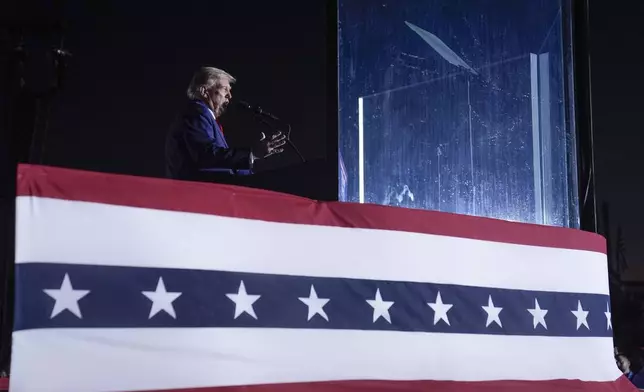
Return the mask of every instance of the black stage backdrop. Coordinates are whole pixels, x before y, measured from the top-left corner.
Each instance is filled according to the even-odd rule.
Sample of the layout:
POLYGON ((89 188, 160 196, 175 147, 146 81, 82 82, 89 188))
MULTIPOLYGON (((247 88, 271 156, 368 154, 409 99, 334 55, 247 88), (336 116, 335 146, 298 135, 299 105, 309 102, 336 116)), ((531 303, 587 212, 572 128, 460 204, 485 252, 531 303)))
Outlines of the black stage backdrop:
MULTIPOLYGON (((225 69, 238 79, 232 96, 256 104, 293 123, 292 139, 308 159, 324 158, 326 154, 327 102, 327 2, 323 0, 310 1, 288 0, 263 1, 245 0, 197 0, 181 2, 111 0, 96 2, 74 1, 65 2, 27 1, 9 11, 15 15, 14 21, 27 21, 32 24, 62 21, 64 36, 63 48, 70 52, 64 82, 52 103, 46 137, 38 141, 44 145, 38 161, 45 164, 92 170, 150 176, 164 176, 164 139, 170 124, 185 100, 185 91, 194 70, 203 64, 225 69)), ((222 119, 227 138, 232 145, 245 145, 262 129, 246 114, 231 109, 222 119)), ((59 45, 55 35, 35 37, 27 33, 27 46, 59 45)), ((276 160, 275 167, 298 162, 297 155, 288 153, 276 160)))

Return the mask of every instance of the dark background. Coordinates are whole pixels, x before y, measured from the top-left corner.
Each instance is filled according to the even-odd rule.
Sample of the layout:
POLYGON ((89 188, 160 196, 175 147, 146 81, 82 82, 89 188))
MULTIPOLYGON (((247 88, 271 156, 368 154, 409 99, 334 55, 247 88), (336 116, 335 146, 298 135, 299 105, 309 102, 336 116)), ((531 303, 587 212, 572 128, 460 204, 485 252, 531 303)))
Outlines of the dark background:
POLYGON ((595 136, 595 162, 598 205, 608 202, 613 226, 621 226, 623 230, 626 255, 630 264, 644 262, 644 177, 642 171, 644 167, 644 129, 642 122, 644 115, 644 67, 643 62, 644 22, 644 3, 640 1, 621 0, 617 1, 590 0, 591 48, 593 116, 595 136))
MULTIPOLYGON (((3 19, 12 21, 29 20, 41 24, 64 20, 64 48, 71 53, 64 82, 53 104, 41 159, 44 164, 111 172, 150 176, 164 176, 164 152, 165 134, 186 99, 185 92, 193 72, 202 65, 223 68, 239 80, 233 89, 233 96, 255 104, 289 121, 293 128, 292 139, 308 159, 324 158, 325 153, 326 105, 326 0, 306 1, 287 0, 269 1, 236 0, 171 2, 114 0, 93 2, 29 0, 5 6, 3 19)), ((233 145, 246 145, 263 129, 246 114, 232 110, 221 118, 228 141, 233 145)), ((25 34, 26 45, 60 45, 56 36, 25 34)), ((289 152, 273 163, 277 166, 299 161, 296 155, 289 152)))

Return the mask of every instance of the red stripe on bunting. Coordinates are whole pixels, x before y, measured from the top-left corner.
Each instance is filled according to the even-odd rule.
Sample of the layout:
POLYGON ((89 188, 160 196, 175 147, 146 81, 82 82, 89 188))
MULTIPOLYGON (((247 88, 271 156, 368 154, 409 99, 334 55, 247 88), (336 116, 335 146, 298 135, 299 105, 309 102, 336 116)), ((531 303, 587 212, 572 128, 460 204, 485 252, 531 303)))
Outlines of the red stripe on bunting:
POLYGON ((498 220, 439 212, 380 206, 376 205, 332 202, 320 202, 294 196, 267 191, 235 186, 178 181, 83 171, 32 165, 21 165, 18 170, 18 196, 32 196, 156 209, 208 214, 240 218, 289 223, 403 231, 545 247, 585 250, 606 253, 605 239, 598 235, 571 229, 516 223, 498 220))
MULTIPOLYGON (((163 390, 163 392, 312 392, 636 392, 637 390, 625 377, 621 378, 613 382, 586 382, 578 380, 521 381, 458 382, 454 381, 348 381, 265 385, 209 388, 181 389, 163 390)), ((146 392, 162 392, 161 390, 146 392)))

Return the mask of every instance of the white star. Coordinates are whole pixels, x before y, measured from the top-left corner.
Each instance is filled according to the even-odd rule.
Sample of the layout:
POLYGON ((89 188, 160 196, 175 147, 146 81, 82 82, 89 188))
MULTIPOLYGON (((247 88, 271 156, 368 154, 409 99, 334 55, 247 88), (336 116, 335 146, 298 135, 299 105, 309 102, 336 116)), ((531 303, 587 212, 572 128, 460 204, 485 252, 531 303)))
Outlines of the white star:
POLYGON ((490 294, 488 301, 488 306, 482 306, 483 310, 487 313, 486 327, 489 327, 491 323, 496 322, 501 328, 502 326, 500 318, 500 313, 503 309, 500 307, 495 307, 492 299, 490 294))
POLYGON ((60 289, 44 289, 43 291, 49 296, 55 300, 55 303, 50 318, 50 320, 65 310, 69 310, 73 314, 80 319, 82 319, 82 317, 78 302, 82 298, 88 294, 91 290, 74 290, 73 288, 68 274, 66 272, 62 283, 60 289))
POLYGON ((323 308, 329 301, 329 299, 319 298, 317 294, 313 285, 311 285, 310 293, 309 297, 299 297, 298 299, 302 302, 307 305, 308 309, 308 320, 309 322, 317 313, 327 321, 329 321, 329 319, 323 308))
POLYGON ((238 318, 241 314, 246 313, 255 319, 258 319, 253 308, 253 304, 262 296, 260 295, 251 295, 247 294, 245 286, 242 279, 238 291, 235 295, 234 293, 226 294, 227 297, 235 303, 235 312, 234 319, 238 318))
POLYGON ((578 306, 577 310, 570 311, 573 313, 577 320, 577 331, 583 324, 589 331, 590 329, 587 320, 588 315, 589 311, 584 310, 580 301, 578 301, 578 306))
POLYGON ((604 313, 606 317, 607 321, 607 330, 612 329, 612 318, 611 320, 612 315, 609 306, 608 302, 607 305, 607 311, 605 312, 604 313))
POLYGON ((547 329, 546 320, 545 322, 545 317, 548 311, 549 310, 543 309, 541 309, 537 299, 535 297, 535 305, 534 309, 527 309, 531 314, 533 317, 533 326, 535 330, 540 323, 545 329, 547 329))
POLYGON ((374 309, 373 316, 373 322, 375 323, 381 316, 387 321, 391 324, 391 320, 389 312, 389 308, 395 303, 392 301, 383 301, 381 294, 378 287, 374 300, 366 300, 370 306, 374 309))
POLYGON ((175 311, 172 303, 183 293, 179 292, 167 292, 163 279, 160 276, 155 291, 142 291, 143 295, 153 302, 149 314, 149 320, 151 318, 161 311, 164 311, 173 318, 176 319, 175 311))
POLYGON ((427 303, 434 311, 434 326, 442 319, 447 325, 451 325, 448 318, 447 313, 452 307, 452 304, 443 304, 440 291, 437 293, 437 297, 435 303, 427 303))

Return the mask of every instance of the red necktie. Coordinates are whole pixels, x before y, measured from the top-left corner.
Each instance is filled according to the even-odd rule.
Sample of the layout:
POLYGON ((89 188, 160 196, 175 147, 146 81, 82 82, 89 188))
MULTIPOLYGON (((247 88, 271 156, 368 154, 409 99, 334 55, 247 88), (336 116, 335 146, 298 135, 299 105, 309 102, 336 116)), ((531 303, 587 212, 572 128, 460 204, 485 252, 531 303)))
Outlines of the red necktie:
POLYGON ((224 134, 223 127, 219 121, 217 119, 216 121, 219 127, 222 134, 224 134))

